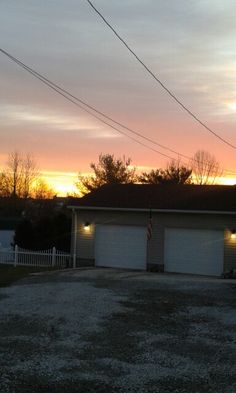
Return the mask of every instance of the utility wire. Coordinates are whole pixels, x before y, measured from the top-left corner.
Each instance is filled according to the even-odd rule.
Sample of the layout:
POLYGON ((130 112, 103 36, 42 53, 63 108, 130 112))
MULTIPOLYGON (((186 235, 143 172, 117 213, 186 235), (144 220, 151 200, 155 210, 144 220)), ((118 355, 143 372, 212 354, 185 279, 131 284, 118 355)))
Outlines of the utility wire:
MULTIPOLYGON (((118 122, 84 101, 73 95, 38 72, 4 50, 0 47, 0 52, 7 56, 11 60, 26 71, 46 85, 51 89, 57 93, 62 96, 67 100, 97 119, 103 123, 116 131, 148 149, 171 160, 177 161, 180 159, 177 159, 161 152, 147 145, 114 126, 92 112, 93 111, 120 126, 142 138, 146 139, 148 141, 172 152, 189 160, 199 162, 188 156, 184 155, 165 146, 133 130, 118 122)), ((227 170, 223 170, 226 172, 231 174, 236 173, 235 171, 227 170)))
POLYGON ((115 35, 123 44, 128 50, 145 69, 154 79, 168 94, 176 103, 180 106, 197 122, 208 131, 222 142, 230 147, 236 150, 236 146, 231 143, 219 135, 209 127, 202 121, 200 120, 198 116, 194 114, 191 110, 187 108, 185 104, 173 93, 167 87, 151 70, 141 59, 135 52, 117 32, 101 13, 93 4, 90 0, 86 0, 87 2, 92 8, 112 31, 115 35))
POLYGON ((72 98, 90 109, 91 109, 98 114, 103 116, 103 117, 121 127, 145 140, 154 144, 160 147, 186 159, 192 160, 191 159, 191 158, 172 149, 152 139, 147 137, 139 132, 136 131, 130 128, 110 117, 103 112, 100 111, 83 100, 73 95, 69 92, 58 85, 51 81, 43 75, 38 72, 25 64, 15 57, 10 54, 4 50, 0 48, 0 51, 20 66, 22 66, 25 70, 29 70, 30 71, 39 77, 43 79, 49 83, 53 86, 72 98))
MULTIPOLYGON (((35 71, 31 68, 25 65, 12 56, 8 54, 4 50, 0 48, 0 52, 7 55, 10 58, 17 64, 43 83, 56 92, 75 105, 100 121, 118 132, 123 135, 127 137, 146 148, 151 150, 169 159, 176 161, 178 161, 177 159, 172 157, 157 150, 149 146, 129 135, 106 121, 97 115, 92 112, 91 110, 87 109, 71 98, 66 95, 63 91, 62 93, 63 89, 57 88, 55 84, 50 82, 50 81, 35 71)), ((83 104, 87 106, 89 105, 83 104)))

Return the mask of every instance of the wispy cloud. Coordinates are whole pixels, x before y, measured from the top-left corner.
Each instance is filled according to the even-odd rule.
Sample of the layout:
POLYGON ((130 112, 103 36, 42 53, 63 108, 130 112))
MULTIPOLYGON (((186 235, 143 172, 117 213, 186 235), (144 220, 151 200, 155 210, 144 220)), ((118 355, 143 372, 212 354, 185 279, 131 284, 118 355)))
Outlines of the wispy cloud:
POLYGON ((62 131, 75 131, 81 133, 83 133, 83 137, 92 138, 116 138, 121 136, 119 134, 104 128, 99 125, 93 124, 85 117, 75 117, 65 114, 66 115, 52 113, 52 111, 46 111, 42 109, 38 109, 26 107, 22 105, 3 105, 0 109, 0 117, 4 118, 5 124, 18 126, 22 125, 19 123, 35 126, 39 129, 38 126, 45 128, 49 130, 62 131))

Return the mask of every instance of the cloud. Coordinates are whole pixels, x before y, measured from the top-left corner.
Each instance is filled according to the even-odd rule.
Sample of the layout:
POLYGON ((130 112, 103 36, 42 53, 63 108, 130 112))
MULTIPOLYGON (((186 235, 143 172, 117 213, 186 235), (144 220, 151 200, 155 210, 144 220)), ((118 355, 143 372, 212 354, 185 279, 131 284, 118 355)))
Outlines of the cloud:
MULTIPOLYGON (((183 153, 192 154, 195 146, 203 145, 210 150, 216 147, 216 152, 220 152, 222 146, 192 121, 152 79, 123 46, 85 2, 74 0, 65 1, 35 2, 11 0, 1 2, 0 23, 0 33, 4 40, 5 49, 55 82, 114 118, 183 153)), ((96 5, 135 51, 174 94, 211 125, 222 130, 222 135, 235 141, 232 126, 235 116, 234 106, 236 77, 235 56, 236 27, 235 22, 235 0, 186 0, 180 1, 144 0, 122 0, 118 1, 100 0, 96 5)), ((6 153, 12 145, 23 149, 30 148, 41 157, 42 162, 52 167, 56 165, 75 168, 79 159, 86 167, 101 152, 112 152, 137 157, 139 165, 149 166, 155 161, 157 166, 162 163, 161 158, 119 135, 77 109, 19 68, 0 55, 1 74, 0 78, 1 94, 0 124, 1 148, 6 153)), ((230 152, 230 162, 234 162, 230 152)))
POLYGON ((80 133, 82 138, 118 138, 121 136, 117 133, 115 133, 108 129, 107 130, 97 124, 97 125, 91 124, 86 117, 81 116, 79 117, 71 116, 67 114, 61 114, 53 113, 53 111, 45 111, 43 108, 39 109, 32 108, 21 105, 2 105, 0 109, 0 118, 4 119, 5 125, 22 127, 23 123, 28 128, 32 127, 32 129, 37 128, 37 132, 40 130, 51 130, 56 132, 61 131, 67 132, 72 131, 80 133))

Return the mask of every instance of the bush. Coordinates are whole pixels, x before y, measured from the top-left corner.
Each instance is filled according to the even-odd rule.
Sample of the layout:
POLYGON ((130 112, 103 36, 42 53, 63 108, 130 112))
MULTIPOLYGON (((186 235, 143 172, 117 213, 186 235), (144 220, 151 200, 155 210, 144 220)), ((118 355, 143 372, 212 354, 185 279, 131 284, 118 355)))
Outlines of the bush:
POLYGON ((55 246, 57 249, 65 251, 70 251, 71 225, 71 219, 61 212, 51 217, 43 217, 33 222, 28 219, 26 219, 19 224, 15 232, 14 243, 15 244, 22 248, 34 250, 38 250, 49 249, 55 246))

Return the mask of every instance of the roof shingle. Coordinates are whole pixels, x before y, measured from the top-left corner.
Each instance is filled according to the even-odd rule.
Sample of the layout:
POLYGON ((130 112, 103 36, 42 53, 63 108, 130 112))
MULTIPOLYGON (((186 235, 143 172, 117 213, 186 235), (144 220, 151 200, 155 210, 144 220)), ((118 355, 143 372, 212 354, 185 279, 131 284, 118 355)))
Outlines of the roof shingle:
POLYGON ((210 186, 206 185, 202 186, 198 185, 154 185, 132 184, 116 184, 112 185, 105 185, 81 198, 75 199, 71 201, 70 205, 76 207, 82 206, 85 207, 108 207, 110 208, 145 209, 182 210, 215 211, 236 212, 236 186, 226 186, 216 185, 210 186))

